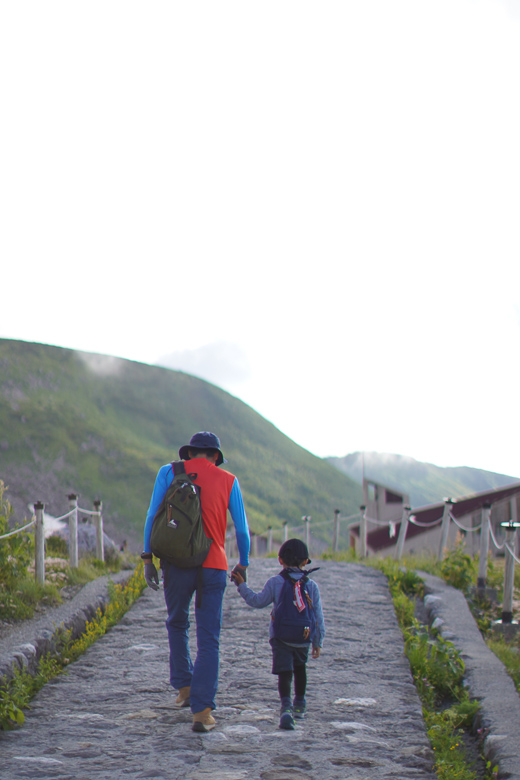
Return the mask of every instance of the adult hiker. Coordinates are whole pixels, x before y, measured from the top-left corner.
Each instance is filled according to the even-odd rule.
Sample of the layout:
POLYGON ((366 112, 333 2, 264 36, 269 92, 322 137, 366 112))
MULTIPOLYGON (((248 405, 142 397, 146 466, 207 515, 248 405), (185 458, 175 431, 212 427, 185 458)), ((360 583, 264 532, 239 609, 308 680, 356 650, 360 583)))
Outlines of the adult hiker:
MULTIPOLYGON (((170 651, 170 683, 178 692, 176 704, 182 707, 190 706, 193 714, 193 731, 206 732, 215 727, 215 720, 210 712, 216 707, 215 700, 218 684, 219 660, 219 641, 222 619, 222 606, 227 577, 228 564, 225 549, 225 541, 228 509, 233 520, 240 561, 232 571, 239 571, 244 579, 249 561, 250 535, 239 482, 233 474, 217 467, 227 462, 222 454, 220 440, 214 433, 203 431, 193 435, 189 444, 180 447, 179 454, 190 482, 196 486, 202 512, 202 522, 205 534, 212 541, 202 566, 178 566, 162 558, 160 563, 164 577, 164 592, 168 615, 166 622, 170 651), (194 592, 198 592, 195 602, 197 654, 194 664, 191 659, 189 645, 189 608, 194 592)), ((159 586, 157 570, 153 562, 151 538, 154 519, 164 512, 165 498, 179 468, 179 462, 162 466, 157 474, 144 529, 144 543, 145 579, 150 588, 157 590, 159 586)))

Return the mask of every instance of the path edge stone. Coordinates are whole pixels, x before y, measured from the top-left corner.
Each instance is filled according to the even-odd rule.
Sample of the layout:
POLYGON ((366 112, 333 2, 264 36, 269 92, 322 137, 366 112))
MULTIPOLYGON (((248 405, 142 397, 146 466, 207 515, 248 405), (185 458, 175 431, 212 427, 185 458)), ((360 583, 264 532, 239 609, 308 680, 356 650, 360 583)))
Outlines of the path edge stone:
POLYGON ((465 679, 471 698, 478 700, 481 707, 477 725, 487 732, 483 745, 484 757, 498 767, 498 779, 503 780, 520 780, 520 695, 502 663, 486 644, 471 612, 465 596, 461 591, 447 584, 440 578, 425 572, 417 571, 425 585, 424 603, 430 624, 439 630, 442 637, 453 642, 465 663, 465 679))
POLYGON ((103 576, 86 584, 70 601, 50 609, 42 616, 26 620, 15 626, 12 632, 2 643, 0 650, 0 685, 4 684, 12 678, 16 672, 23 669, 34 675, 40 658, 47 653, 55 650, 58 639, 64 631, 70 630, 72 639, 76 639, 84 632, 87 622, 92 620, 98 609, 104 610, 109 600, 110 584, 116 585, 125 584, 133 574, 135 570, 124 570, 119 572, 103 576))

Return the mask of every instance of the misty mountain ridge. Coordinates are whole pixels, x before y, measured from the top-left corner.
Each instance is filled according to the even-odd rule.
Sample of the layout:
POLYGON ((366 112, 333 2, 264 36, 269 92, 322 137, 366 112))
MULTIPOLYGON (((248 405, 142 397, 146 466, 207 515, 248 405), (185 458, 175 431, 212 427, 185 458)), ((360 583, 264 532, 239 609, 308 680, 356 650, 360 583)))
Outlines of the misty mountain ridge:
POLYGON ((411 506, 417 508, 428 504, 442 502, 445 497, 455 498, 505 486, 520 480, 515 477, 470 467, 440 467, 433 464, 418 461, 411 457, 396 454, 372 452, 355 452, 342 457, 331 457, 325 458, 329 463, 361 485, 363 477, 385 485, 396 490, 409 495, 411 506))

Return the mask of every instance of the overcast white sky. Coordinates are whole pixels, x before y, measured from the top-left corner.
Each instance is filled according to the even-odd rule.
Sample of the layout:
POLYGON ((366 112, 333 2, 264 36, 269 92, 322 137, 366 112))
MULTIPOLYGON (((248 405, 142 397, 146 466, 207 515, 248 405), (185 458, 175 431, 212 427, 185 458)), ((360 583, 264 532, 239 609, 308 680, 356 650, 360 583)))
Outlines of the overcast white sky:
POLYGON ((295 441, 321 457, 360 450, 400 453, 441 465, 467 465, 520 476, 519 384, 520 304, 520 4, 514 0, 397 0, 164 2, 26 2, 0 4, 0 213, 0 337, 37 341, 152 363, 174 353, 173 365, 213 381, 248 403, 295 441))

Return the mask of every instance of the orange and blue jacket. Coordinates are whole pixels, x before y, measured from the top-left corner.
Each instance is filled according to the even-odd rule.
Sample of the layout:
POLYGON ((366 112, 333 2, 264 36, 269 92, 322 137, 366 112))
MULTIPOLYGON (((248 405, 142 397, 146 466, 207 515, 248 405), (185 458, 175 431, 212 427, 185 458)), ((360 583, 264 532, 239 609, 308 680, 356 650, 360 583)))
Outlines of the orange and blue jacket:
MULTIPOLYGON (((240 564, 246 567, 249 562, 250 534, 239 483, 234 475, 204 458, 197 458, 185 461, 186 474, 195 475, 191 477, 200 490, 203 525, 207 536, 213 541, 203 567, 227 570, 228 566, 225 550, 225 542, 227 523, 227 511, 229 510, 235 528, 240 564)), ((150 552, 150 538, 154 518, 174 477, 171 463, 160 468, 156 478, 145 523, 144 534, 144 552, 150 552)))

